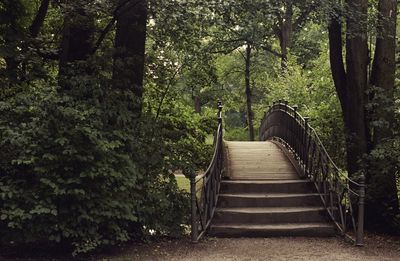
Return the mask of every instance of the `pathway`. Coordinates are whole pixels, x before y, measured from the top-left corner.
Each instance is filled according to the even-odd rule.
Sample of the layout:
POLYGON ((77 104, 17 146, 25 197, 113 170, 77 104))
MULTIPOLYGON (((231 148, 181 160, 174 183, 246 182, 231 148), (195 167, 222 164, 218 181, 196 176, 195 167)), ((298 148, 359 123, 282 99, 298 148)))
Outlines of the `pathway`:
POLYGON ((101 260, 138 260, 142 261, 151 260, 160 260, 164 261, 175 260, 202 260, 206 261, 231 260, 300 260, 321 261, 325 260, 334 261, 371 261, 400 260, 400 239, 375 236, 366 236, 366 247, 355 247, 348 243, 344 242, 342 238, 337 237, 327 238, 304 238, 300 237, 294 238, 287 237, 283 238, 238 238, 234 239, 224 238, 208 238, 195 245, 191 244, 188 240, 177 240, 138 246, 131 248, 127 248, 117 254, 106 257, 101 260))

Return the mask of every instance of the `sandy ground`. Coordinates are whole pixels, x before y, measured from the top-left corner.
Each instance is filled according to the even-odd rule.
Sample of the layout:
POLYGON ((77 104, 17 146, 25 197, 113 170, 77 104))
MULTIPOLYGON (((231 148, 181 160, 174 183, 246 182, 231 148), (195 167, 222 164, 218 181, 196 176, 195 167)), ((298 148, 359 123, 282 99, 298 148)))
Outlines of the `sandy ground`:
POLYGON ((372 260, 400 260, 400 238, 382 237, 374 235, 368 235, 365 240, 366 244, 364 247, 356 247, 339 237, 327 238, 238 238, 231 239, 227 238, 208 238, 197 244, 193 245, 186 239, 160 242, 143 245, 139 245, 132 247, 127 247, 117 254, 115 253, 109 256, 96 257, 100 260, 198 260, 319 260, 344 260, 348 261, 357 260, 363 261, 372 260))

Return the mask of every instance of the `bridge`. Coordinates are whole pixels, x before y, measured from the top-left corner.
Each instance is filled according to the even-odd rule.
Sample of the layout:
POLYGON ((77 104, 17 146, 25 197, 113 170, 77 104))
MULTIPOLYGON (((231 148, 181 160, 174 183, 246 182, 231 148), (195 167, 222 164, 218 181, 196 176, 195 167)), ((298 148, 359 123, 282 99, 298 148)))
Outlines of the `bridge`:
POLYGON ((339 169, 328 154, 317 133, 309 124, 309 119, 300 115, 296 106, 290 107, 286 101, 275 102, 265 114, 259 130, 260 142, 245 142, 223 141, 222 103, 218 101, 218 123, 214 139, 214 154, 208 169, 201 175, 190 174, 191 192, 191 240, 195 243, 207 234, 212 236, 225 237, 319 236, 324 237, 339 234, 359 246, 363 245, 365 178, 361 176, 351 180, 344 171, 339 169))

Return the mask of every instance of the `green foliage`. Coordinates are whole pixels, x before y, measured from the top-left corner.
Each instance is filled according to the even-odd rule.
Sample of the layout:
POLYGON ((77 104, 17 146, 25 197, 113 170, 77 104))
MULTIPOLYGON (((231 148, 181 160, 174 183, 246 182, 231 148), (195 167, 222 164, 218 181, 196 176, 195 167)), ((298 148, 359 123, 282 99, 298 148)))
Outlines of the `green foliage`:
MULTIPOLYGON (((205 144, 207 135, 213 132, 216 127, 216 120, 210 123, 208 114, 202 115, 194 114, 193 110, 190 106, 182 104, 177 101, 173 102, 167 101, 164 105, 158 119, 149 123, 149 129, 153 130, 150 136, 153 144, 158 146, 152 148, 159 154, 163 172, 173 172, 185 169, 190 166, 198 170, 205 170, 209 162, 212 157, 212 145, 205 144)), ((160 164, 159 160, 157 163, 160 164)))
POLYGON ((228 141, 247 141, 249 140, 249 136, 248 132, 246 128, 231 128, 233 129, 229 129, 224 132, 224 139, 228 141))
POLYGON ((171 234, 176 235, 182 232, 189 212, 188 195, 177 188, 176 181, 169 173, 183 162, 189 164, 193 154, 187 156, 187 151, 192 151, 191 143, 201 138, 193 125, 184 127, 187 119, 171 118, 163 118, 154 128, 160 127, 162 133, 157 140, 150 141, 137 138, 146 136, 140 134, 143 130, 136 127, 128 109, 115 101, 129 100, 132 94, 128 93, 102 96, 108 89, 92 83, 84 87, 85 77, 78 77, 81 81, 79 87, 68 92, 62 92, 56 87, 47 86, 43 81, 30 86, 24 86, 25 90, 0 103, 0 201, 0 214, 1 242, 59 242, 72 245, 75 253, 86 252, 105 245, 114 245, 132 239, 140 239, 149 231, 155 231, 159 234, 171 234), (176 132, 176 128, 181 128, 181 132, 176 132))
POLYGON ((295 55, 297 59, 297 63, 306 67, 310 66, 313 67, 309 63, 319 58, 321 54, 321 49, 323 49, 321 45, 321 36, 327 35, 327 33, 321 25, 314 23, 307 23, 304 27, 299 33, 295 35, 295 39, 293 41, 293 47, 291 51, 295 55))
POLYGON ((287 72, 283 74, 278 74, 277 78, 271 77, 267 83, 268 89, 265 90, 265 101, 256 107, 257 118, 261 119, 265 111, 266 105, 278 100, 287 100, 291 106, 298 105, 300 113, 311 118, 311 126, 315 128, 320 137, 336 164, 345 169, 345 142, 344 125, 341 113, 341 108, 334 89, 330 73, 329 61, 327 53, 323 53, 318 59, 310 61, 310 68, 305 70, 291 58, 288 64, 287 72))
POLYGON ((121 154, 120 150, 124 147, 124 140, 115 133, 108 133, 102 129, 104 124, 101 120, 102 110, 89 102, 77 101, 68 95, 57 95, 57 89, 43 88, 32 95, 28 92, 20 93, 8 101, 1 104, 1 173, 1 194, 3 239, 19 242, 40 241, 70 241, 78 252, 85 252, 103 244, 126 241, 129 237, 127 228, 130 222, 135 222, 139 219, 136 211, 137 203, 132 204, 128 202, 137 194, 134 190, 140 176, 137 168, 127 156, 121 154))
MULTIPOLYGON (((31 39, 28 32, 40 1, 24 0, 0 2, 0 85, 4 86, 0 91, 0 221, 0 243, 49 242, 71 245, 75 253, 87 252, 103 246, 114 245, 152 235, 181 235, 188 221, 189 201, 187 191, 180 189, 181 180, 174 177, 173 173, 190 168, 200 171, 206 169, 212 156, 212 145, 210 141, 216 128, 215 101, 221 97, 224 105, 224 139, 229 140, 247 140, 243 46, 248 43, 252 46, 251 67, 251 84, 256 126, 271 102, 281 99, 288 100, 290 105, 298 104, 301 114, 311 117, 311 125, 315 128, 334 160, 341 168, 345 167, 345 138, 341 110, 331 78, 326 32, 321 24, 317 24, 312 10, 316 5, 316 0, 293 1, 293 38, 287 71, 281 70, 279 35, 287 3, 270 1, 201 1, 197 0, 163 1, 149 0, 149 19, 147 31, 145 78, 142 114, 140 118, 132 114, 132 107, 138 100, 128 87, 123 91, 112 89, 114 30, 111 23, 118 1, 86 1, 85 10, 92 15, 95 21, 93 40, 105 36, 96 53, 86 61, 72 65, 65 84, 67 90, 59 88, 58 62, 64 17, 69 5, 52 1, 38 37, 31 39), (200 99, 201 113, 195 113, 193 104, 196 98, 200 99)), ((386 159, 399 177, 399 134, 395 133, 394 138, 386 141, 370 153, 370 159, 386 159)), ((341 16, 343 11, 331 3, 320 7, 341 16)), ((375 127, 389 125, 377 116, 372 120, 375 127)), ((371 13, 375 12, 375 2, 370 7, 371 13)), ((396 117, 400 116, 398 103, 396 117)), ((400 97, 398 87, 396 97, 400 97)))
POLYGON ((390 228, 392 234, 400 231, 400 214, 393 208, 397 206, 394 198, 387 199, 388 191, 396 191, 393 187, 397 185, 397 197, 400 198, 399 190, 400 186, 400 134, 399 129, 400 123, 399 98, 398 93, 395 93, 395 104, 392 99, 386 95, 382 88, 370 86, 368 93, 371 99, 367 105, 367 109, 369 113, 370 127, 370 131, 372 138, 371 143, 374 143, 374 147, 364 158, 368 165, 365 171, 367 178, 368 184, 367 203, 380 206, 382 210, 381 214, 389 223, 384 225, 390 228), (387 182, 387 180, 397 180, 397 184, 387 182), (389 136, 383 139, 382 138, 382 133, 389 136), (379 142, 378 144, 377 139, 381 139, 379 142))

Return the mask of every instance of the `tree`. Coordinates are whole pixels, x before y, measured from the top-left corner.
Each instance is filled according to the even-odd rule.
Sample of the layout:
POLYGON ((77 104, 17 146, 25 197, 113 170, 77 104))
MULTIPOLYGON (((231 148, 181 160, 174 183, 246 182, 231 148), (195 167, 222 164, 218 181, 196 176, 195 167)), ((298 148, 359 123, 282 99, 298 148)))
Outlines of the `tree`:
MULTIPOLYGON (((372 147, 374 149, 381 147, 389 139, 393 138, 394 108, 394 93, 396 61, 395 63, 396 40, 397 1, 391 0, 380 0, 378 4, 378 15, 377 32, 375 48, 375 52, 370 79, 370 85, 374 87, 371 94, 372 101, 377 104, 373 107, 372 116, 372 120, 370 128, 372 147)), ((376 163, 376 158, 372 158, 371 165, 371 170, 367 172, 367 180, 370 185, 369 194, 369 199, 367 202, 367 215, 369 224, 377 223, 382 224, 388 219, 391 221, 399 212, 399 203, 396 182, 395 170, 393 165, 387 166, 387 163, 381 160, 376 163), (388 213, 388 217, 382 217, 380 213, 388 213)))
POLYGON ((287 62, 289 49, 292 47, 294 34, 298 33, 302 28, 305 23, 310 19, 312 12, 314 12, 319 3, 319 0, 302 0, 300 1, 287 0, 283 1, 272 2, 271 11, 270 15, 265 18, 271 19, 271 15, 275 22, 272 27, 275 35, 279 42, 280 51, 278 52, 273 51, 272 48, 268 42, 264 45, 264 49, 269 52, 273 53, 281 59, 281 66, 284 70, 287 66, 287 62))
POLYGON ((367 16, 367 1, 363 0, 349 1, 348 8, 354 12, 352 16, 347 17, 346 26, 347 30, 346 37, 346 70, 342 55, 342 18, 332 18, 329 25, 330 51, 330 57, 332 73, 338 95, 342 108, 344 121, 346 125, 347 135, 347 167, 350 175, 353 175, 362 169, 361 159, 367 152, 367 141, 368 137, 367 133, 365 109, 366 101, 367 79, 368 54, 367 37, 367 24, 365 23, 367 16))
POLYGON ((0 26, 1 38, 3 40, 1 57, 4 57, 6 64, 5 75, 11 85, 17 83, 19 79, 24 78, 24 73, 21 68, 21 64, 25 58, 28 47, 32 47, 32 40, 38 36, 42 28, 50 4, 50 0, 42 0, 37 11, 35 9, 35 12, 33 20, 27 19, 31 8, 23 1, 18 0, 16 1, 5 0, 0 7, 0 15, 2 18, 2 25, 0 26))
POLYGON ((130 1, 124 0, 120 0, 117 15, 117 21, 115 39, 115 46, 114 63, 113 76, 114 88, 118 90, 125 90, 129 89, 133 91, 134 97, 133 103, 131 109, 138 119, 140 116, 142 108, 143 90, 144 65, 145 59, 146 28, 147 22, 147 1, 145 0, 130 1))
POLYGON ((41 29, 45 20, 49 8, 50 2, 50 0, 42 0, 34 19, 32 23, 29 28, 29 32, 31 37, 35 38, 38 36, 41 29))
POLYGON ((216 80, 215 69, 213 64, 215 56, 207 48, 208 45, 206 40, 208 36, 210 28, 210 18, 211 14, 206 3, 202 1, 184 0, 178 1, 150 1, 149 17, 151 21, 148 26, 148 33, 150 37, 147 46, 147 53, 148 69, 151 81, 157 84, 160 98, 159 103, 159 111, 168 97, 174 93, 173 89, 178 88, 183 95, 181 95, 187 102, 191 103, 196 112, 200 113, 203 107, 210 103, 214 104, 217 96, 222 94, 216 91, 219 87, 216 80))
POLYGON ((251 67, 253 57, 255 53, 256 49, 265 49, 265 41, 271 37, 271 25, 267 23, 265 19, 268 15, 271 5, 263 1, 236 1, 233 3, 224 1, 220 3, 215 4, 212 8, 217 15, 214 22, 216 29, 213 35, 212 48, 212 52, 217 53, 229 54, 236 51, 240 53, 244 61, 243 70, 243 74, 245 81, 245 89, 247 113, 247 123, 249 134, 249 140, 254 141, 255 137, 254 130, 254 113, 252 108, 252 104, 251 67))
MULTIPOLYGON (((74 69, 74 63, 80 61, 86 61, 91 54, 94 44, 94 37, 95 29, 93 12, 92 14, 88 7, 93 0, 85 0, 85 4, 82 6, 82 1, 71 1, 65 6, 65 10, 64 20, 60 50, 59 64, 60 84, 66 89, 70 88, 67 83, 68 82, 68 78, 77 73, 74 69)), ((86 67, 86 73, 88 73, 90 69, 86 67)))
MULTIPOLYGON (((369 84, 368 79, 368 38, 367 31, 368 9, 368 0, 352 0, 347 2, 347 6, 345 10, 346 26, 346 61, 345 65, 342 57, 343 49, 342 31, 343 17, 339 13, 340 7, 333 11, 329 25, 329 36, 330 56, 332 75, 341 105, 347 136, 347 168, 350 176, 354 177, 358 173, 362 171, 367 172, 367 182, 370 188, 368 191, 370 200, 367 205, 367 220, 385 225, 385 218, 383 213, 393 212, 394 215, 398 210, 398 204, 396 184, 394 173, 383 174, 379 169, 370 168, 371 162, 366 161, 366 155, 379 145, 384 139, 390 137, 390 125, 371 129, 370 114, 377 113, 389 123, 393 115, 393 106, 394 68, 395 45, 393 35, 395 35, 396 6, 395 1, 379 0, 379 8, 380 22, 377 28, 378 32, 375 56, 373 62, 373 69, 369 84), (378 104, 375 111, 366 111, 370 101, 367 94, 370 83, 385 91, 384 95, 389 102, 385 104, 378 104), (376 141, 371 144, 371 140, 376 141)), ((379 159, 375 158, 371 165, 382 165, 384 160, 378 164, 379 159)))

